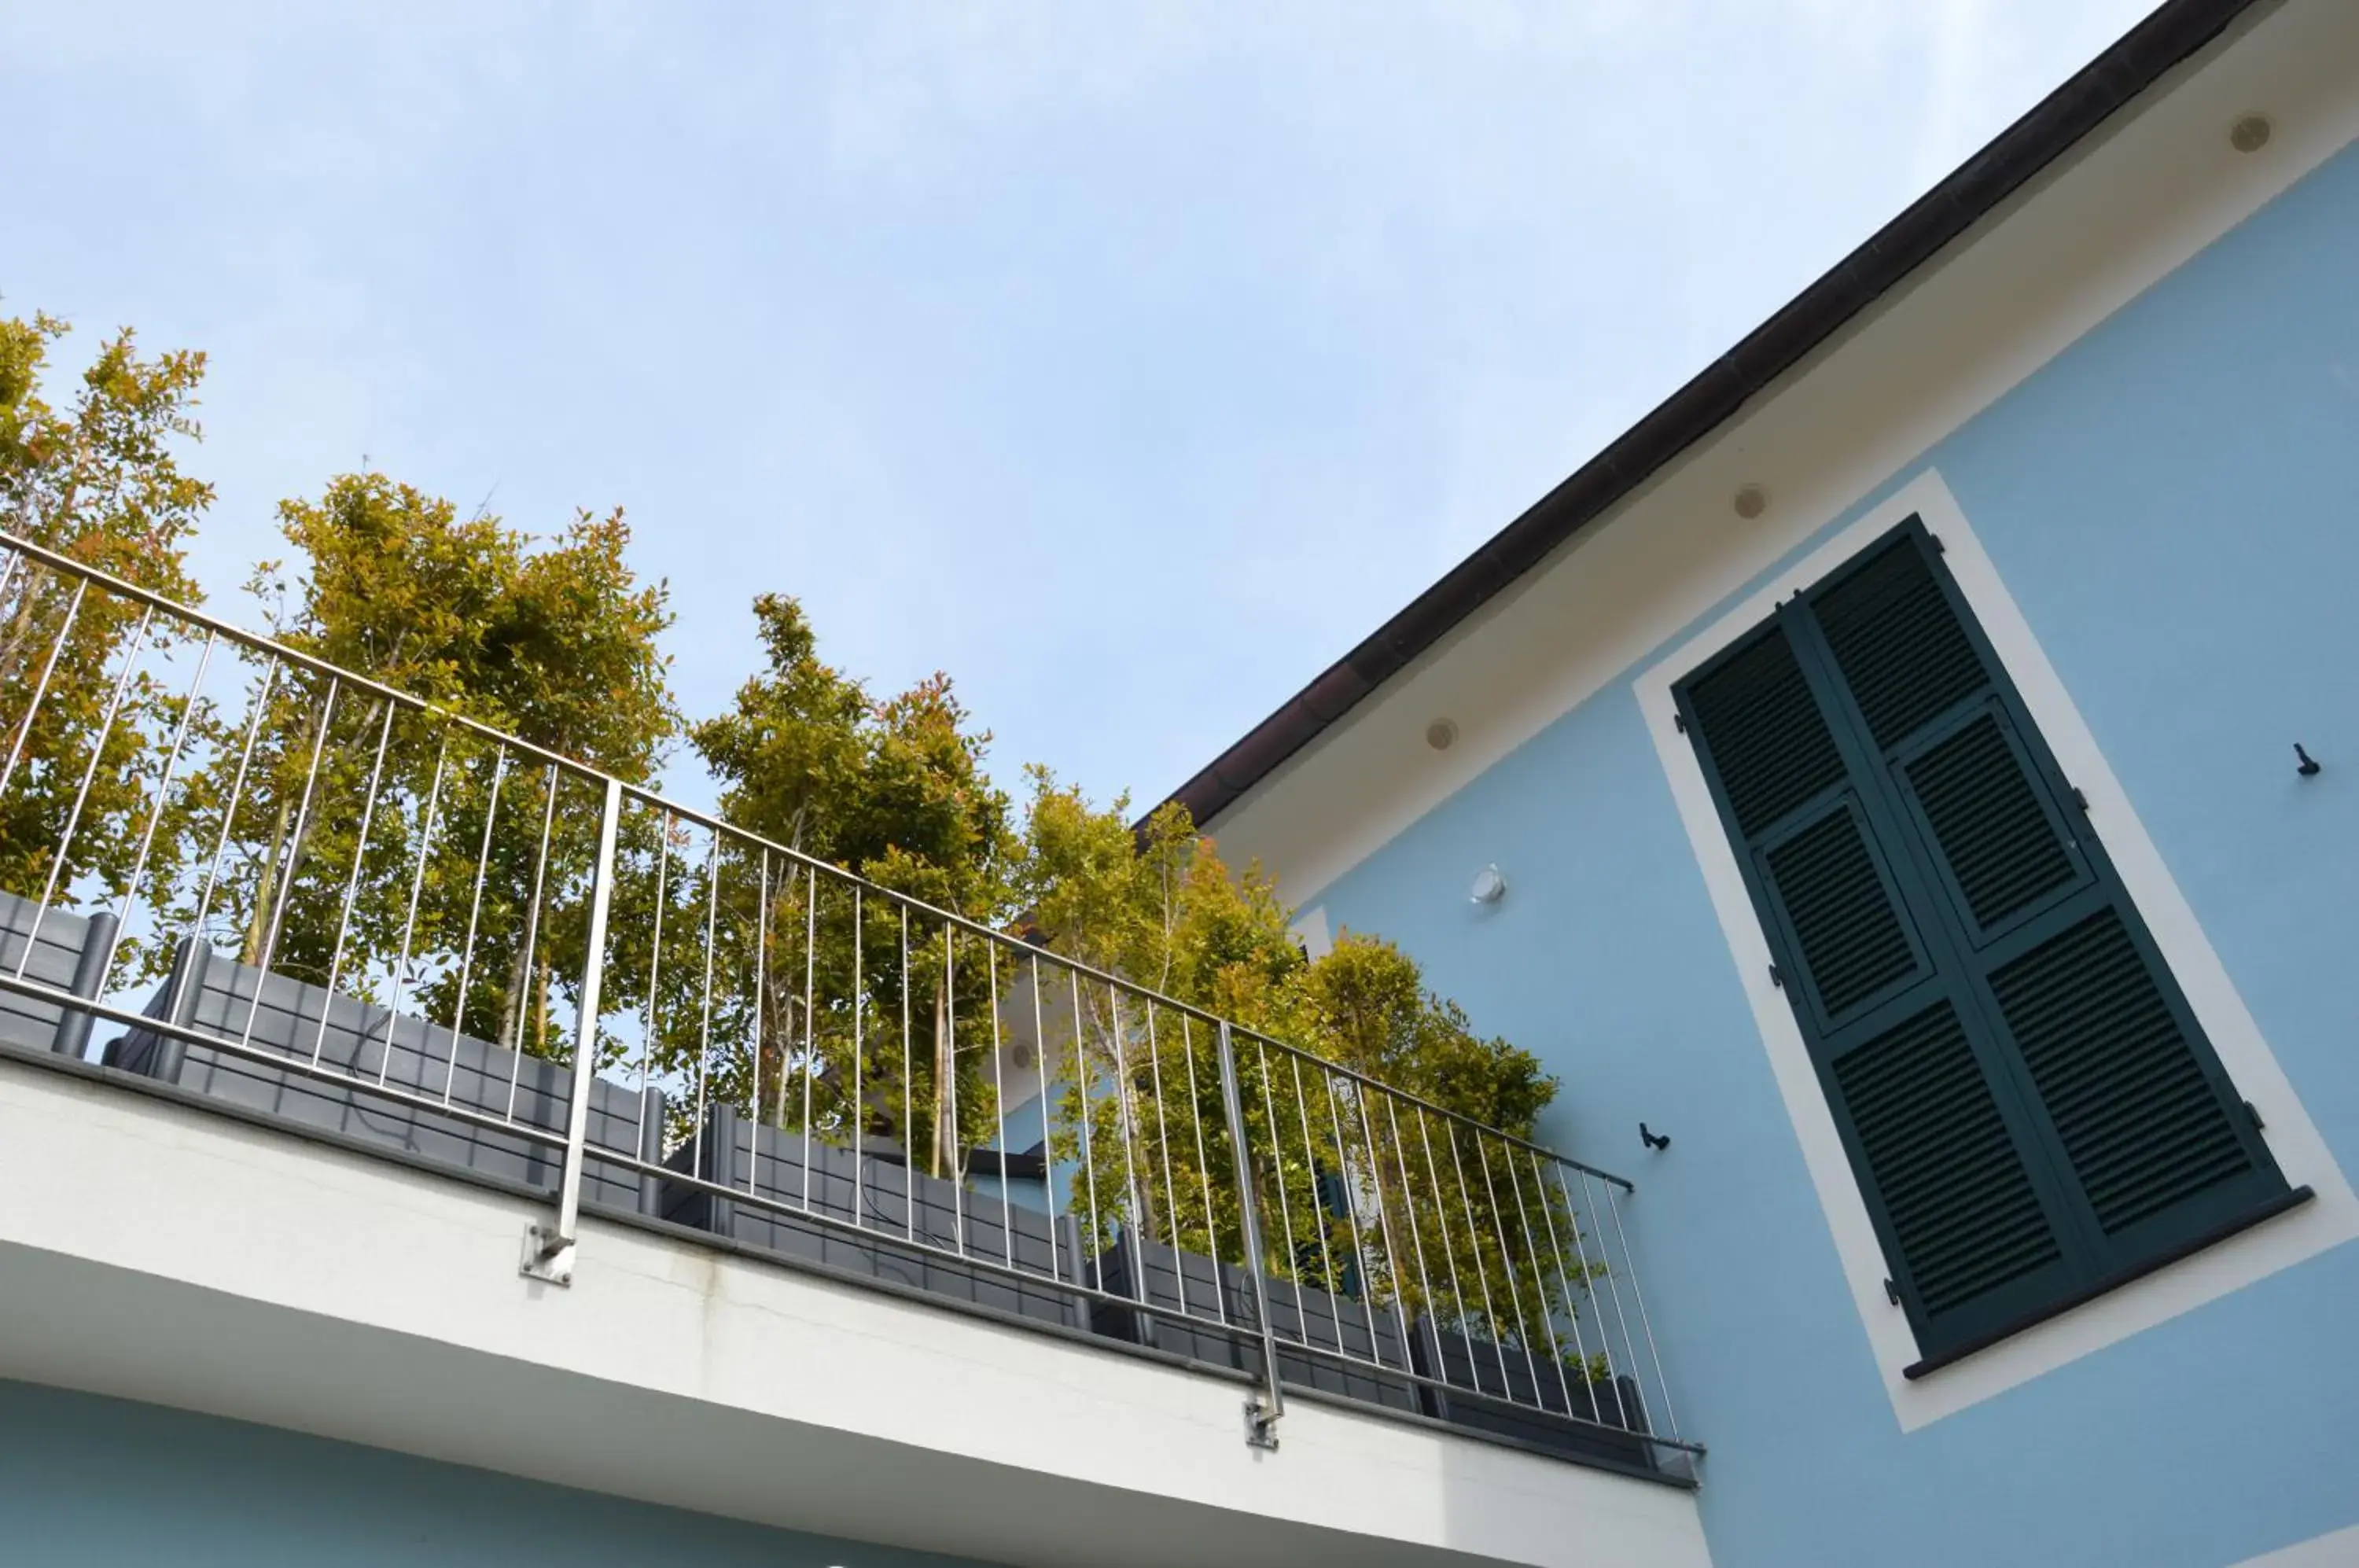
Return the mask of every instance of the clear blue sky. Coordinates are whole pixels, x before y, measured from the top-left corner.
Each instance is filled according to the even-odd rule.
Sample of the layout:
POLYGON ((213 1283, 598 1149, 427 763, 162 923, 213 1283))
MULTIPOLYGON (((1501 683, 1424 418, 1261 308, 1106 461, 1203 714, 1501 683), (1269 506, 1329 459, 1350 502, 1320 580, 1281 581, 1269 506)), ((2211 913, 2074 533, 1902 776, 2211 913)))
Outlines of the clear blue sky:
POLYGON ((1585 0, 1201 4, 388 5, 361 7, 0 2, 0 309, 66 315, 84 346, 117 323, 212 356, 197 468, 220 488, 196 561, 219 605, 276 541, 271 505, 364 463, 540 530, 583 506, 628 508, 638 569, 672 583, 674 681, 691 713, 720 707, 755 659, 746 600, 762 588, 801 595, 832 657, 886 691, 942 667, 996 734, 995 770, 1041 759, 1103 795, 1126 786, 1149 801, 1179 782, 2135 21, 2148 0, 1585 0))

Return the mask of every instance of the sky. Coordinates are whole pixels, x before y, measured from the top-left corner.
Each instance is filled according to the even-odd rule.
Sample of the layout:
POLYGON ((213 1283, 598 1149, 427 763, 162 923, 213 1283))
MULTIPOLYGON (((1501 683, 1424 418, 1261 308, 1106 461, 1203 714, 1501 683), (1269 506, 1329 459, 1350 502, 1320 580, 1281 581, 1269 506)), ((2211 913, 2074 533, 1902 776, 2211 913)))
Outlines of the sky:
MULTIPOLYGON (((1039 761, 1103 798, 1160 799, 2133 24, 2150 0, 1262 0, 1258 3, 431 4, 350 6, 0 2, 0 311, 64 316, 84 353, 115 326, 211 355, 193 470, 219 489, 192 559, 215 608, 251 623, 235 584, 279 546, 272 507, 364 465, 545 533, 582 508, 626 508, 636 570, 671 587, 673 685, 690 713, 718 711, 757 661, 748 601, 762 590, 799 595, 831 659, 885 693, 942 669, 994 736, 997 777, 1039 761)), ((691 802, 711 797, 689 763, 668 781, 691 802)))

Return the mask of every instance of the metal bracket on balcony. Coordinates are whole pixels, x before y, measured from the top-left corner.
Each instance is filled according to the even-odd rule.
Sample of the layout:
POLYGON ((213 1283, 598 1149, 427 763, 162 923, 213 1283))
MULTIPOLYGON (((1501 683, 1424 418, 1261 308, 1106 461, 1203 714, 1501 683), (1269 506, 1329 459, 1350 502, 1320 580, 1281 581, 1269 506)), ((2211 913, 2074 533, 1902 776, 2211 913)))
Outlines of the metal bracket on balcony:
POLYGON ((527 1226, 518 1271, 522 1276, 562 1287, 570 1287, 572 1278, 575 1244, 573 1240, 560 1234, 556 1227, 536 1224, 527 1226))
POLYGON ((1249 1446, 1261 1451, 1274 1453, 1278 1451, 1279 1445, 1277 1425, 1282 1412, 1273 1411, 1260 1398, 1245 1401, 1245 1440, 1249 1446))

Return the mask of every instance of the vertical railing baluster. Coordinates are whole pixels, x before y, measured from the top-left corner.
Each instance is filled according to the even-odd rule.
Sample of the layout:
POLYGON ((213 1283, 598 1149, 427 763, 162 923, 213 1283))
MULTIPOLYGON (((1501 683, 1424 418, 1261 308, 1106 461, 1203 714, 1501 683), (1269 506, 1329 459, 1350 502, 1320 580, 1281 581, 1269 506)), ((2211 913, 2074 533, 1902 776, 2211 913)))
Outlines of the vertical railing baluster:
MULTIPOLYGON (((1445 1267, 1451 1287, 1450 1324, 1465 1351, 1469 1375, 1478 1393, 1480 1388, 1479 1372, 1475 1371, 1473 1343, 1466 1323, 1466 1300, 1457 1265, 1456 1251, 1451 1236, 1448 1203, 1430 1144, 1430 1127, 1422 1102, 1415 1107, 1421 1148, 1435 1203, 1436 1225, 1440 1230, 1445 1267)), ((1449 1370, 1440 1339, 1440 1313, 1430 1308, 1429 1314, 1434 1325, 1434 1349, 1437 1359, 1436 1375, 1445 1385, 1449 1383, 1449 1370)), ((1473 1261, 1480 1268, 1479 1250, 1473 1261)))
POLYGON ((25 743, 34 729, 59 658, 70 638, 90 584, 86 579, 78 583, 58 637, 52 643, 25 714, 13 741, 6 763, 0 767, 0 798, 4 798, 20 759, 25 743))
MULTIPOLYGON (((1363 1132, 1363 1143, 1368 1153, 1370 1181, 1374 1188, 1380 1241, 1384 1251, 1386 1277, 1391 1290, 1393 1312, 1404 1356, 1409 1344, 1408 1326, 1402 1301, 1401 1261, 1390 1216, 1391 1206, 1385 1198, 1382 1160, 1374 1140, 1372 1120, 1367 1112, 1368 1085, 1356 1084, 1353 1095, 1363 1132)), ((1380 1365, 1383 1361, 1381 1347, 1371 1333, 1370 1356, 1380 1365)), ((1373 1294, 1374 1285, 1364 1279, 1364 1292, 1373 1294)))
POLYGON ((861 883, 852 884, 852 1219, 862 1226, 868 1223, 868 1195, 864 1195, 868 1176, 861 1138, 868 1128, 868 1040, 863 1029, 868 1013, 868 965, 865 961, 861 926, 868 918, 868 910, 861 907, 861 883))
MULTIPOLYGON (((160 769, 155 797, 144 827, 101 965, 96 995, 105 994, 140 882, 144 878, 155 835, 168 799, 172 779, 193 719, 219 634, 208 629, 195 674, 182 702, 182 708, 168 752, 160 769)), ((160 898, 150 917, 159 937, 163 913, 160 898)))
MULTIPOLYGON (((274 899, 264 942, 254 966, 258 972, 239 1040, 240 1047, 250 1047, 265 991, 265 977, 273 965, 287 913, 292 906, 295 886, 309 827, 321 760, 330 733, 342 684, 342 676, 330 676, 319 726, 315 735, 291 833, 285 843, 285 858, 278 868, 277 887, 257 889, 257 904, 266 894, 274 899)), ((323 993, 321 1007, 328 1006, 323 993)))
POLYGON ((1241 1221, 1249 1262, 1248 1276, 1259 1334, 1265 1381, 1263 1397, 1245 1405, 1249 1443, 1272 1452, 1279 1445, 1275 1424, 1284 1416, 1283 1384, 1265 1283, 1257 1213, 1242 1101, 1229 1026, 1223 1021, 1217 1029, 1216 1040, 1223 1107, 1233 1148, 1233 1163, 1238 1188, 1241 1221))
POLYGON ((801 1206, 806 1214, 810 1210, 813 1151, 814 1087, 820 1062, 816 1032, 815 954, 817 932, 817 909, 820 877, 816 866, 805 868, 804 984, 801 1001, 803 1026, 803 1069, 801 1206))
MULTIPOLYGON (((1051 1279, 1064 1279, 1058 1258, 1057 1237, 1058 1205, 1054 1182, 1056 1161, 1053 1137, 1053 1112, 1049 1098, 1050 1060, 1047 1045, 1038 949, 1028 954, 1034 1029, 1033 1032, 1034 1052, 1038 1078, 1038 1097, 1040 1103, 1043 1196, 1049 1221, 1049 1233, 1051 1279)), ((1080 1278, 1077 1258, 1073 1278, 1080 1278)))
POLYGON ((539 837, 519 967, 516 971, 520 977, 518 994, 509 998, 511 1066, 503 1117, 514 1121, 523 1062, 527 1051, 532 972, 541 924, 560 771, 553 763, 546 767, 544 818, 539 837))
POLYGON ((984 952, 988 968, 995 1118, 998 1152, 1003 1260, 1010 1269, 1014 1269, 1012 1181, 1009 1175, 1004 1073, 1001 1059, 1003 1049, 997 975, 997 946, 986 940, 984 952))
POLYGON ((903 1146, 905 1239, 916 1238, 917 1183, 917 1143, 914 1121, 914 1074, 911 973, 908 903, 899 902, 899 957, 901 1008, 901 1075, 905 1110, 900 1127, 903 1146))
POLYGON ((1581 1227, 1583 1215, 1592 1212, 1586 1204, 1590 1195, 1586 1173, 1582 1176, 1583 1204, 1573 1208, 1563 1168, 1560 1164, 1556 1171, 1557 1182, 1571 1211, 1569 1225, 1580 1265, 1584 1292, 1598 1312, 1598 1336, 1621 1425, 1626 1429, 1630 1426, 1629 1414, 1613 1357, 1610 1334, 1593 1285, 1597 1274, 1607 1271, 1605 1266, 1592 1267, 1581 1227))
MULTIPOLYGON (((1548 1187, 1537 1152, 1529 1156, 1534 1171, 1535 1186, 1564 1299, 1567 1322, 1572 1336, 1576 1358, 1584 1387, 1588 1388, 1593 1414, 1602 1416, 1603 1408, 1595 1391, 1590 1359, 1581 1331, 1581 1318, 1554 1224, 1548 1187)), ((1560 1181, 1556 1190, 1560 1199, 1564 1197, 1560 1181)))
MULTIPOLYGON (((1169 1134, 1159 1066, 1159 1046, 1155 1021, 1155 1004, 1150 996, 1146 1005, 1147 1023, 1147 1047, 1150 1070, 1150 1090, 1156 1115, 1156 1139, 1164 1181, 1165 1207, 1164 1218, 1173 1253, 1173 1263, 1181 1315, 1189 1315, 1184 1246, 1180 1227, 1179 1207, 1171 1173, 1169 1134)), ((1221 1293, 1215 1260, 1213 1288, 1216 1300, 1221 1293)), ((1150 1167, 1147 1179, 1151 1189, 1154 1172, 1150 1167)))
MULTIPOLYGON (((400 950, 392 978, 391 998, 386 1008, 386 1038, 376 1079, 380 1086, 387 1081, 394 1051, 396 1023, 408 971, 419 903, 423 890, 441 786, 449 753, 449 735, 446 730, 439 745, 435 767, 422 820, 420 842, 403 929, 400 950)), ((421 1056, 429 1043, 421 1036, 421 1056)))
MULTIPOLYGON (((275 653, 266 664, 264 678, 255 697, 231 789, 223 804, 221 829, 201 890, 183 940, 210 941, 202 934, 250 768, 253 752, 268 701, 281 666, 275 653)), ((165 1013, 166 1018, 177 1019, 184 967, 175 963, 165 1013)))
MULTIPOLYGON (((1545 1332, 1568 1414, 1574 1410, 1569 1381, 1566 1377, 1560 1343, 1557 1334, 1545 1288, 1545 1282, 1526 1208, 1519 1175, 1510 1151, 1503 1148, 1502 1163, 1506 1166, 1516 1203, 1526 1258, 1530 1259, 1538 1315, 1545 1332)), ((1544 1404, 1544 1386, 1535 1371, 1535 1396, 1544 1404)), ((1520 1290, 1520 1279, 1516 1271, 1510 1270, 1511 1285, 1520 1290)), ((1527 1345, 1526 1348, 1536 1356, 1537 1346, 1527 1345)), ((1485 1160, 1486 1185, 1491 1181, 1485 1160)))
MULTIPOLYGON (((331 953, 320 1020, 310 1061, 316 1067, 321 1060, 334 995, 342 975, 343 950, 349 938, 352 915, 363 871, 397 705, 388 698, 384 704, 384 718, 366 790, 347 887, 340 907, 336 938, 331 953)), ((357 1045, 351 1066, 356 1073, 360 1066, 357 1045)))
MULTIPOLYGON (((1351 1266, 1358 1274, 1358 1294, 1372 1355, 1377 1339, 1367 1277, 1365 1231, 1338 1110, 1334 1074, 1322 1069, 1321 1074, 1337 1160, 1336 1182, 1343 1197, 1346 1221, 1351 1227, 1352 1247, 1351 1266)), ((1336 1291, 1332 1318, 1338 1351, 1343 1347, 1343 1312, 1341 1305, 1342 1290, 1336 1291)), ((1307 1344, 1309 1326, 1307 1323, 1297 1325, 1307 1344)))
POLYGON ((450 1027, 451 1052, 442 1095, 443 1104, 450 1105, 454 1094, 457 1059, 463 1032, 465 1006, 472 965, 500 798, 507 765, 508 749, 504 743, 497 749, 471 898, 465 941, 461 954, 450 1027))
MULTIPOLYGON (((953 1233, 956 1249, 962 1258, 968 1255, 968 1231, 964 1201, 964 1174, 958 1122, 954 925, 947 918, 944 921, 944 957, 941 986, 943 1035, 937 1038, 938 1078, 947 1080, 947 1123, 950 1138, 949 1177, 952 1204, 953 1233)), ((937 1127, 935 1147, 939 1148, 945 1084, 936 1082, 937 1127)))
MULTIPOLYGON (((1274 1181, 1280 1201, 1288 1281, 1293 1295, 1298 1323, 1304 1319, 1299 1253, 1291 1219, 1290 1196, 1285 1172, 1280 1127, 1275 1108, 1266 1046, 1257 1035, 1255 1039, 1266 1117, 1271 1134, 1271 1160, 1274 1181)), ((1261 1258, 1253 1259, 1256 1267, 1262 1266, 1261 1258)))
POLYGON ((750 1196, 758 1192, 763 1140, 761 1137, 763 1093, 762 1063, 764 1026, 766 1015, 766 959, 770 892, 770 850, 763 848, 757 901, 756 937, 754 960, 754 996, 751 1053, 751 1091, 749 1111, 749 1151, 746 1189, 750 1196))
POLYGON ((608 778, 605 784, 579 1007, 564 1162, 560 1179, 558 1216, 553 1229, 536 1225, 527 1230, 522 1274, 558 1285, 571 1285, 584 1171, 590 1103, 595 1073, 603 949, 615 870, 616 839, 624 789, 619 780, 608 778))
MULTIPOLYGON (((1149 1204, 1142 1200, 1136 1153, 1137 1139, 1131 1106, 1132 1085, 1125 1049, 1119 990, 1108 984, 1110 1033, 1116 1063, 1117 1101, 1124 1144, 1125 1196, 1128 1206, 1128 1234, 1132 1239, 1132 1294, 1143 1305, 1147 1300, 1145 1246, 1152 1240, 1145 1219, 1149 1204)), ((1175 1276, 1180 1266, 1175 1250, 1175 1276)))
MULTIPOLYGON (((1651 1418, 1643 1384, 1639 1377, 1639 1363, 1630 1334, 1628 1313, 1622 1301, 1619 1280, 1621 1271, 1613 1268, 1609 1259, 1606 1276, 1634 1387, 1637 1390, 1640 1417, 1651 1425, 1651 1418)), ((1625 1238, 1621 1236, 1623 1266, 1631 1274, 1634 1290, 1636 1283, 1635 1268, 1631 1263, 1625 1238)), ((1618 1209, 1612 1203, 1612 1184, 1607 1183, 1608 1211, 1618 1225, 1618 1209)), ((1585 1196, 1590 1193, 1590 1175, 1584 1171, 1582 1180, 1585 1196)), ((1601 1231, 1600 1245, 1602 1250, 1606 1243, 1601 1231)))
POLYGON ((1103 1247, 1105 1240, 1100 1220, 1093 1146, 1091 1074, 1084 1053, 1085 1026, 1078 971, 1067 969, 1071 1003, 1075 1076, 1084 1190, 1090 1216, 1090 1233, 1084 1244, 1091 1256, 1094 1289, 1103 1291, 1103 1247))
POLYGON ((124 668, 105 711, 56 851, 49 863, 47 880, 14 975, 21 979, 35 951, 44 917, 48 914, 62 872, 69 860, 92 784, 102 762, 124 699, 137 670, 155 615, 152 605, 146 611, 125 652, 124 668))
MULTIPOLYGON (((1193 1067, 1192 1029, 1189 1014, 1181 1013, 1183 1062, 1186 1068, 1189 1109, 1193 1126, 1198 1160, 1197 1173, 1207 1226, 1206 1249, 1215 1261, 1215 1306, 1224 1325, 1229 1321, 1225 1292, 1218 1289, 1217 1273, 1222 1253, 1212 1197, 1212 1180, 1203 1129, 1197 1075, 1193 1067)), ((1248 1267, 1257 1267, 1249 1257, 1248 1267)))

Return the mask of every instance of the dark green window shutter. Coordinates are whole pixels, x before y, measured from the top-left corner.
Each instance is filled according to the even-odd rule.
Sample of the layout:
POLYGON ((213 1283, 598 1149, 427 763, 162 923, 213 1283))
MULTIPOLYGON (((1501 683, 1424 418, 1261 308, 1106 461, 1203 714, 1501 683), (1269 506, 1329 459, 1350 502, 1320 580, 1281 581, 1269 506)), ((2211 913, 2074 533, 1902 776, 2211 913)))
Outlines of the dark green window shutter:
POLYGON ((1929 1357, 2007 1331, 2287 1202, 2288 1192, 2029 717, 1914 518, 1680 684, 1676 694, 1732 838, 1919 1338, 1929 1357))

